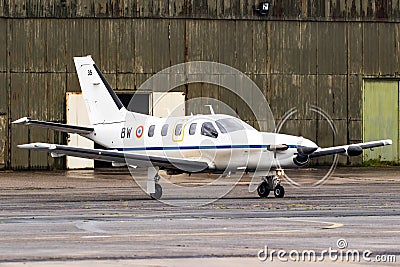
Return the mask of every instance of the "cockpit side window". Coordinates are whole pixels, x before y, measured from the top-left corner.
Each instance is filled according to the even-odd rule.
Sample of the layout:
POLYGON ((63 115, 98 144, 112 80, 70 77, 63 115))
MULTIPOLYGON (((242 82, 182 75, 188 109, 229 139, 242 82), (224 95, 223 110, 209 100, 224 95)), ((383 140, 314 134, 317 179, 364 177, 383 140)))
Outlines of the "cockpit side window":
POLYGON ((211 122, 204 122, 202 125, 201 129, 201 133, 202 135, 214 138, 216 138, 218 137, 218 133, 215 128, 211 122))

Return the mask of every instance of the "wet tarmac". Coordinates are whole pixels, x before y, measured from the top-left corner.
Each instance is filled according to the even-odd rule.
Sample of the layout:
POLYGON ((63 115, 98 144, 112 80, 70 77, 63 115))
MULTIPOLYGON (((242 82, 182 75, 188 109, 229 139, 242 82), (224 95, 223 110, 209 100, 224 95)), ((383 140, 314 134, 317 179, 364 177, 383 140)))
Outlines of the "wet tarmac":
MULTIPOLYGON (((326 168, 286 171, 297 187, 284 180, 286 195, 280 200, 272 195, 265 199, 258 198, 257 193, 248 191, 249 176, 243 177, 231 191, 220 199, 213 199, 213 190, 219 191, 226 183, 229 192, 229 177, 217 185, 199 188, 217 177, 210 175, 182 175, 165 178, 181 186, 176 192, 166 192, 162 202, 150 199, 136 184, 127 170, 122 169, 62 171, 54 172, 0 172, 0 266, 14 266, 27 263, 34 266, 89 266, 94 265, 113 266, 118 265, 141 266, 205 266, 284 265, 283 261, 277 258, 262 261, 257 257, 265 255, 260 250, 273 250, 296 251, 313 250, 319 255, 330 248, 342 251, 355 250, 371 252, 369 265, 393 265, 397 263, 378 263, 376 256, 393 256, 396 261, 400 261, 400 167, 370 168, 340 167, 319 187, 313 185, 322 179, 327 172, 326 168), (346 247, 338 247, 339 238, 346 247), (205 202, 210 204, 198 206, 205 202)), ((325 254, 324 264, 346 264, 350 261, 329 260, 325 254)), ((363 265, 362 260, 350 262, 351 266, 363 265)), ((284 259, 294 263, 286 254, 284 259)))

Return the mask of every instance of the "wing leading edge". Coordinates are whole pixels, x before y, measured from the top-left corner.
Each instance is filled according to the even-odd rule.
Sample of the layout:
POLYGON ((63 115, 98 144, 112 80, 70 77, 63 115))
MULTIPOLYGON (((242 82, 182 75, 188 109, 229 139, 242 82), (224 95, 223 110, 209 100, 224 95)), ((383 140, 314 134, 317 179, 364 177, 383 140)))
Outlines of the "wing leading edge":
POLYGON ((392 144, 392 140, 388 139, 386 140, 381 140, 362 143, 353 144, 349 145, 338 146, 326 148, 319 148, 314 152, 309 155, 310 158, 312 158, 329 155, 337 154, 341 154, 347 156, 356 156, 361 154, 363 149, 368 149, 383 146, 390 145, 392 144))
POLYGON ((183 170, 189 172, 197 172, 209 169, 209 165, 207 162, 188 159, 182 159, 158 156, 152 156, 139 154, 129 153, 122 151, 115 150, 93 149, 45 143, 31 143, 29 144, 18 145, 19 148, 33 150, 46 151, 50 152, 53 157, 57 157, 66 155, 71 156, 98 160, 103 161, 122 163, 126 163, 131 166, 144 167, 157 166, 161 168, 176 170, 183 170))

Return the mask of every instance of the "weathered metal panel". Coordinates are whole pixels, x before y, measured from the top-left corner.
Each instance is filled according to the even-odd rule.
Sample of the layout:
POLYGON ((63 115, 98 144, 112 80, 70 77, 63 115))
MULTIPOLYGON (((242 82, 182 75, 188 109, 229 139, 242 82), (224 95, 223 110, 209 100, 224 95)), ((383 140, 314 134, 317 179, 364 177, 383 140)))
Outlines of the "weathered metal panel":
MULTIPOLYGON (((298 108, 300 88, 300 75, 276 75, 272 74, 270 78, 271 80, 271 97, 270 104, 272 112, 274 115, 275 119, 281 119, 285 113, 289 110, 293 108, 298 108)), ((291 119, 298 119, 298 112, 291 117, 291 119)))
POLYGON ((237 21, 236 29, 237 35, 241 37, 236 39, 237 45, 236 44, 237 53, 237 61, 238 65, 237 68, 241 71, 247 73, 254 73, 255 69, 254 59, 253 58, 253 54, 256 49, 253 45, 253 21, 237 21))
MULTIPOLYGON (((27 113, 28 101, 29 97, 28 92, 28 75, 23 73, 12 73, 11 76, 11 120, 15 120, 22 117, 29 115, 27 113)), ((28 143, 29 141, 28 137, 29 131, 28 127, 24 127, 20 125, 11 125, 11 131, 10 135, 11 139, 11 149, 10 153, 11 159, 11 167, 15 169, 24 168, 28 168, 29 164, 29 151, 20 149, 16 147, 19 144, 28 143)))
POLYGON ((24 18, 53 17, 51 18, 80 17, 91 18, 95 17, 104 18, 119 18, 123 17, 138 18, 156 18, 163 17, 175 18, 180 17, 226 19, 246 19, 303 20, 317 19, 321 20, 369 20, 396 21, 399 17, 399 5, 398 0, 393 1, 371 0, 331 0, 327 1, 311 0, 296 1, 292 0, 271 0, 269 16, 261 16, 253 10, 261 2, 256 0, 155 0, 151 1, 145 0, 84 0, 66 1, 50 0, 46 1, 40 0, 4 0, 0 6, 0 15, 24 18))
POLYGON ((7 74, 5 73, 0 73, 0 128, 0 169, 1 169, 5 168, 8 158, 8 142, 9 138, 8 133, 8 101, 7 74))
MULTIPOLYGON (((91 22, 93 20, 74 19, 66 20, 65 31, 65 60, 66 67, 68 72, 75 72, 75 68, 73 58, 75 56, 84 56, 84 48, 83 50, 84 44, 84 24, 91 22)), ((69 89, 68 87, 68 91, 72 91, 69 89)))
POLYGON ((365 80, 364 82, 363 101, 363 141, 369 141, 383 139, 392 139, 392 145, 384 148, 375 148, 373 151, 369 150, 364 150, 363 156, 364 160, 371 160, 369 159, 388 161, 399 161, 399 81, 381 80, 365 80))
POLYGON ((342 23, 334 23, 322 22, 318 24, 318 45, 317 49, 318 67, 318 73, 323 74, 345 74, 347 71, 347 45, 346 28, 346 24, 342 23))
MULTIPOLYGON (((142 83, 143 83, 153 75, 154 74, 146 73, 138 73, 134 74, 135 78, 134 77, 135 85, 135 89, 139 88, 142 83)), ((147 90, 152 90, 152 88, 144 88, 147 90)))
MULTIPOLYGON (((65 122, 66 116, 65 112, 66 108, 65 99, 66 91, 66 87, 65 74, 59 73, 46 74, 47 94, 48 103, 47 106, 47 118, 49 121, 60 122, 65 122)), ((54 131, 48 131, 48 142, 51 143, 62 144, 66 144, 66 134, 60 132, 54 131)), ((65 157, 60 157, 56 158, 48 157, 49 162, 48 164, 50 168, 65 168, 65 157)))
POLYGON ((27 20, 22 20, 14 19, 9 23, 13 24, 11 25, 12 30, 10 33, 11 37, 10 44, 10 71, 17 72, 25 71, 29 69, 29 40, 30 22, 27 20))
MULTIPOLYGON (((250 77, 254 83, 258 86, 259 89, 262 93, 265 98, 265 99, 268 103, 269 101, 267 97, 269 90, 269 76, 266 74, 254 74, 250 76, 250 77)), ((268 119, 271 119, 267 117, 260 118, 259 116, 258 118, 254 117, 255 121, 257 119, 259 120, 254 123, 256 124, 253 124, 256 129, 266 130, 269 126, 270 127, 268 119)), ((253 104, 250 109, 257 114, 264 114, 267 108, 263 105, 258 104, 264 102, 260 100, 262 99, 257 99, 258 102, 253 104)))
POLYGON ((219 52, 218 50, 219 58, 219 63, 226 64, 230 66, 235 67, 238 65, 237 60, 237 39, 236 22, 231 20, 227 20, 219 22, 219 34, 218 43, 219 52))
POLYGON ((151 32, 152 42, 152 52, 153 64, 153 68, 152 68, 155 73, 162 70, 170 65, 170 51, 169 36, 170 38, 169 31, 169 20, 160 19, 158 20, 152 20, 151 22, 153 25, 151 32))
MULTIPOLYGON (((202 86, 202 92, 203 102, 202 100, 203 105, 212 105, 213 108, 216 113, 219 113, 220 107, 221 106, 219 102, 218 104, 217 101, 219 98, 220 94, 220 90, 219 86, 213 84, 203 83, 202 86)), ((205 114, 209 114, 209 110, 208 112, 205 114)))
POLYGON ((44 72, 46 69, 46 42, 47 36, 46 25, 48 22, 47 20, 35 19, 28 19, 29 27, 29 31, 27 32, 28 36, 29 54, 29 69, 34 72, 44 72))
POLYGON ((318 88, 317 97, 317 106, 322 109, 334 119, 342 120, 346 119, 347 113, 347 92, 346 94, 347 86, 347 80, 345 75, 319 75, 317 79, 318 88))
POLYGON ((186 114, 190 115, 191 114, 205 114, 205 108, 203 103, 202 94, 202 90, 203 84, 201 83, 196 83, 192 84, 187 85, 187 97, 189 101, 186 105, 186 114))
POLYGON ((100 58, 95 59, 96 63, 99 67, 104 73, 115 73, 117 68, 117 59, 119 28, 119 24, 118 20, 106 19, 104 20, 99 20, 99 28, 100 38, 99 42, 100 48, 100 58))
POLYGON ((152 42, 154 29, 152 28, 153 24, 152 25, 152 20, 134 20, 132 26, 134 34, 135 40, 135 73, 154 73, 153 66, 153 44, 152 42))
MULTIPOLYGON (((133 20, 128 19, 118 20, 119 24, 118 50, 117 53, 117 64, 116 68, 119 76, 119 73, 133 73, 134 69, 134 60, 135 46, 134 39, 135 32, 133 32, 132 27, 133 20)), ((119 80, 118 76, 116 80, 119 80)))
POLYGON ((353 22, 355 23, 348 23, 348 39, 349 37, 348 44, 348 64, 349 62, 348 70, 349 74, 361 74, 363 65, 363 28, 361 23, 353 22))
POLYGON ((310 120, 300 119, 297 124, 298 128, 296 133, 296 129, 293 129, 297 136, 301 136, 305 138, 309 139, 315 142, 317 141, 317 133, 315 129, 316 129, 317 125, 317 121, 315 120, 310 120))
POLYGON ((267 59, 268 51, 267 36, 268 32, 267 31, 266 22, 261 21, 259 22, 252 22, 253 29, 252 44, 253 42, 252 49, 253 51, 252 56, 254 68, 252 71, 253 73, 262 74, 267 74, 267 59))
POLYGON ((132 73, 118 73, 117 76, 116 85, 115 89, 120 90, 134 90, 135 88, 135 75, 132 73))
MULTIPOLYGON (((392 58, 392 61, 393 59, 395 65, 395 69, 394 71, 397 75, 400 74, 400 36, 400 24, 398 23, 399 24, 395 24, 395 30, 394 34, 396 42, 395 49, 395 53, 392 58)), ((400 0, 399 0, 399 4, 400 4, 400 0)))
POLYGON ((299 36, 298 25, 297 23, 272 21, 273 22, 269 22, 270 26, 269 34, 271 35, 270 42, 270 48, 268 52, 271 64, 271 73, 298 73, 299 67, 299 55, 298 50, 296 52, 296 47, 298 48, 299 44, 299 36))
POLYGON ((333 31, 333 40, 334 38, 333 46, 333 50, 331 55, 333 60, 333 70, 332 74, 346 74, 347 72, 348 47, 347 41, 348 43, 347 36, 347 25, 344 23, 335 23, 332 25, 333 31))
POLYGON ((102 71, 103 74, 105 78, 111 87, 111 88, 115 89, 117 86, 117 74, 115 73, 105 73, 102 71))
POLYGON ((0 18, 0 58, 1 56, 0 65, 0 72, 6 71, 7 69, 7 59, 6 61, 7 55, 7 47, 8 31, 7 33, 8 24, 6 19, 2 19, 0 18))
POLYGON ((9 11, 10 16, 15 17, 26 17, 27 13, 26 10, 26 6, 25 4, 26 0, 16 0, 12 1, 10 0, 8 5, 9 11))
POLYGON ((349 75, 348 79, 348 96, 347 98, 348 112, 347 116, 349 120, 361 120, 362 118, 362 75, 349 75))
MULTIPOLYGON (((33 73, 28 75, 29 84, 28 95, 28 105, 25 107, 26 111, 26 115, 28 115, 32 118, 40 120, 47 120, 48 110, 47 106, 49 102, 47 98, 48 94, 46 93, 50 90, 53 90, 53 88, 47 88, 46 74, 40 73, 33 73)), ((47 168, 48 162, 48 154, 41 152, 33 151, 30 152, 29 165, 30 168, 47 168)), ((29 129, 29 140, 36 142, 47 142, 48 130, 43 128, 31 127, 29 129)), ((23 126, 18 127, 23 129, 23 126)))
POLYGON ((83 35, 83 55, 92 55, 93 58, 95 62, 101 61, 100 40, 100 20, 98 19, 86 19, 88 20, 83 20, 83 30, 84 28, 83 35))
MULTIPOLYGON (((220 93, 219 100, 227 105, 227 106, 222 105, 221 107, 220 105, 220 112, 223 113, 225 112, 229 114, 229 113, 232 109, 236 114, 238 111, 238 96, 233 92, 232 91, 222 87, 220 89, 220 93)), ((235 77, 232 75, 220 75, 221 83, 228 85, 230 88, 234 88, 235 84, 235 77)))
POLYGON ((92 0, 81 0, 76 2, 76 17, 93 17, 95 13, 94 10, 95 10, 94 3, 92 0))
POLYGON ((47 49, 46 53, 45 70, 51 72, 65 72, 66 70, 67 61, 72 60, 72 58, 66 58, 66 28, 67 20, 57 19, 48 19, 46 24, 40 24, 42 28, 47 24, 47 29, 46 48, 47 49))
POLYGON ((390 75, 394 73, 396 68, 395 65, 397 60, 393 60, 395 53, 395 49, 399 44, 399 40, 395 38, 395 24, 380 23, 378 24, 379 36, 379 74, 384 75, 390 75))
POLYGON ((379 24, 375 23, 363 23, 364 30, 363 37, 363 63, 364 75, 377 75, 379 72, 379 24))
POLYGON ((77 74, 73 72, 71 73, 64 74, 66 75, 66 91, 69 92, 79 92, 81 91, 77 75, 77 74))
POLYGON ((348 132, 349 134, 349 142, 352 143, 358 143, 362 142, 362 120, 349 120, 348 132))
POLYGON ((300 73, 300 56, 301 52, 300 47, 300 30, 299 23, 290 23, 285 22, 282 26, 283 26, 283 32, 282 39, 283 45, 282 54, 282 69, 284 73, 300 73))
POLYGON ((308 22, 301 22, 300 25, 300 47, 299 51, 300 55, 300 74, 317 74, 317 48, 318 40, 317 35, 318 23, 308 22))
MULTIPOLYGON (((317 75, 299 75, 299 83, 298 102, 296 103, 298 111, 298 118, 301 119, 315 120, 317 118, 317 114, 311 110, 311 105, 317 105, 317 75)), ((292 96, 287 96, 289 102, 291 97, 292 96)))
POLYGON ((183 63, 185 59, 185 22, 178 20, 174 19, 176 20, 169 20, 169 25, 170 29, 169 36, 169 43, 170 49, 169 55, 170 65, 174 65, 176 64, 183 63))

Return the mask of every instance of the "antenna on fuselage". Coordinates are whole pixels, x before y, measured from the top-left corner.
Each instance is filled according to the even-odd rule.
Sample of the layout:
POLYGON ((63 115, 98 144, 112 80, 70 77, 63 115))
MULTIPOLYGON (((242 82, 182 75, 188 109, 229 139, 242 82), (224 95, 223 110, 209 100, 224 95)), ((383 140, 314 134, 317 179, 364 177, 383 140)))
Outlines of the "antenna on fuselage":
POLYGON ((212 105, 206 105, 204 106, 209 107, 211 115, 215 115, 215 113, 213 109, 212 105))

